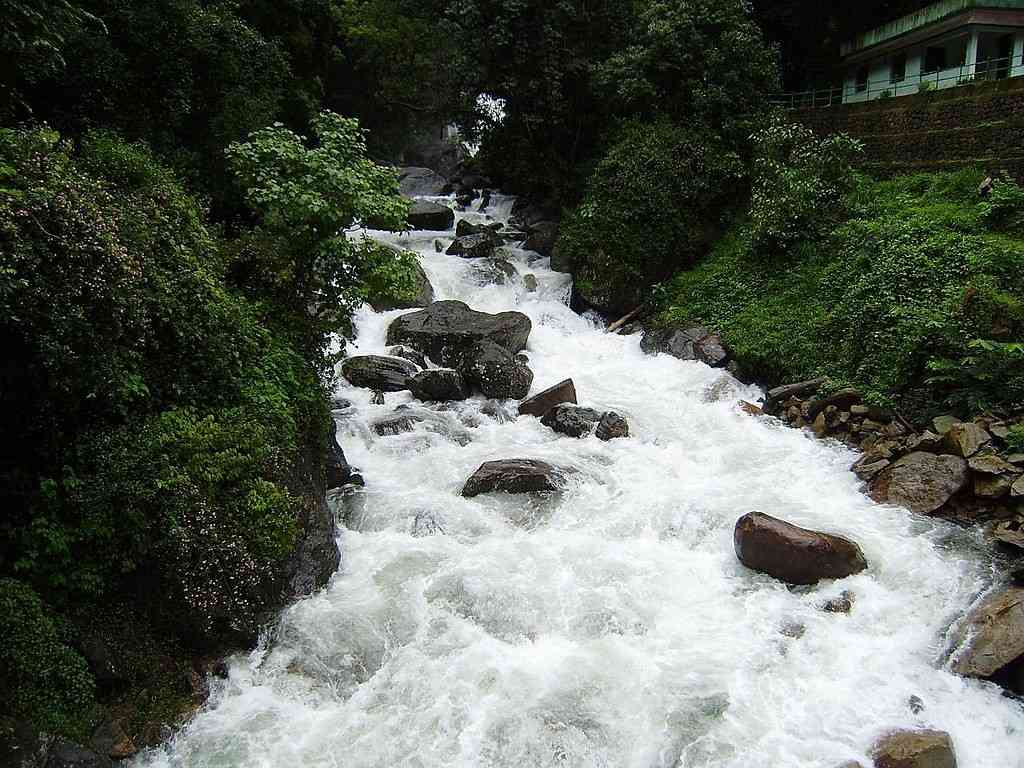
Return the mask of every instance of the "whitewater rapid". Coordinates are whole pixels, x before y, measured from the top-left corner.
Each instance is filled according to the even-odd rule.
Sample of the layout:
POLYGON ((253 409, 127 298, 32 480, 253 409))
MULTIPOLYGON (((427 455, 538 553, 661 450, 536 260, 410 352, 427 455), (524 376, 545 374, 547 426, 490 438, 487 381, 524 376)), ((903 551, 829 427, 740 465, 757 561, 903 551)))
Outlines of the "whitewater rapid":
MULTIPOLYGON (((1024 707, 991 684, 957 677, 943 667, 949 629, 992 580, 992 562, 978 534, 871 502, 860 492, 849 450, 740 411, 739 399, 756 401, 760 392, 702 364, 641 353, 638 336, 607 335, 600 324, 568 309, 569 279, 518 248, 511 251, 518 273, 537 275, 538 291, 530 292, 519 277, 504 285, 483 284, 479 262, 436 253, 434 240, 449 244, 455 233, 373 234, 417 252, 439 299, 460 299, 479 311, 523 311, 534 321, 527 351, 535 376, 533 393, 571 376, 583 406, 615 411, 630 420, 630 439, 564 438, 527 416, 503 423, 482 411, 483 399, 429 408, 431 418, 410 433, 380 438, 369 425, 403 403, 415 403, 408 392, 388 394, 385 405, 371 405, 371 393, 340 383, 337 394, 353 405, 338 414, 338 441, 366 479, 365 490, 337 499, 342 567, 323 591, 288 608, 259 650, 232 658, 228 680, 214 680, 210 702, 171 742, 136 759, 137 766, 215 768, 530 768, 534 766, 634 768, 834 768, 845 760, 862 760, 879 734, 896 727, 930 727, 951 733, 961 768, 1024 768, 1024 707), (739 565, 731 538, 737 518, 753 509, 858 541, 870 563, 866 573, 813 588, 791 588, 739 565), (492 494, 464 500, 460 487, 482 462, 501 458, 536 458, 577 469, 564 493, 548 498, 492 494), (823 612, 820 605, 847 589, 856 595, 850 615, 823 612), (916 715, 907 703, 912 695, 924 703, 916 715)), ((366 306, 355 317, 358 333, 349 353, 384 353, 386 326, 403 311, 376 314, 366 306)), ((490 215, 507 220, 512 200, 496 196, 490 215)), ((486 221, 474 211, 457 217, 486 221)))

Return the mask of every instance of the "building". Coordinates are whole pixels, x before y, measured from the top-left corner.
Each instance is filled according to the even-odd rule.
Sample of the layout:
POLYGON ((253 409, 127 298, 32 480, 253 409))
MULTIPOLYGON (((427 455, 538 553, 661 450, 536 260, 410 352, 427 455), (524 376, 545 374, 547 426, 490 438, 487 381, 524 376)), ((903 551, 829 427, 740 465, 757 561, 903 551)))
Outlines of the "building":
POLYGON ((1024 0, 945 0, 867 32, 841 47, 845 75, 841 101, 848 103, 913 94, 926 90, 950 88, 980 80, 1002 79, 1024 75, 1024 0))

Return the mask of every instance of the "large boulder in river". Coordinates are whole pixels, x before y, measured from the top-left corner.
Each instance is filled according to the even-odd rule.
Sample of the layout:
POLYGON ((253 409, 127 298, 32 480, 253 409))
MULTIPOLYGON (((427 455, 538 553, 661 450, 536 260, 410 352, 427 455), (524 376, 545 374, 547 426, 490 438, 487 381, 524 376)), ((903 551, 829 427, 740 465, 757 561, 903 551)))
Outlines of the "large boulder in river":
POLYGON ((959 629, 956 640, 959 648, 954 657, 953 670, 963 676, 977 678, 990 678, 1011 665, 1024 665, 1024 587, 1012 586, 994 592, 983 600, 969 615, 959 629))
POLYGON ((594 432, 603 414, 593 409, 571 404, 559 404, 548 410, 541 420, 542 423, 555 431, 568 436, 578 438, 586 436, 594 432))
POLYGON ((522 493, 556 491, 561 489, 564 478, 571 470, 556 467, 544 461, 528 459, 511 459, 486 462, 480 466, 464 485, 461 495, 467 498, 490 492, 522 493))
POLYGON ((445 188, 448 182, 444 177, 429 168, 419 167, 403 167, 398 169, 398 174, 400 193, 406 197, 425 196, 435 196, 443 194, 445 188))
POLYGON ((480 341, 489 340, 513 353, 524 349, 533 326, 528 316, 518 312, 504 312, 494 315, 475 311, 461 301, 443 301, 434 303, 426 309, 401 316, 394 320, 388 328, 387 344, 407 344, 425 353, 435 363, 456 368, 467 351, 480 341))
POLYGON ((496 247, 502 243, 501 238, 490 231, 476 234, 469 234, 457 237, 446 251, 446 255, 452 255, 464 258, 488 258, 494 255, 496 247))
POLYGON ((698 326, 679 326, 655 329, 646 331, 641 341, 641 349, 648 354, 665 353, 682 360, 702 362, 712 367, 723 367, 729 362, 729 351, 719 335, 706 328, 698 326))
POLYGON ((734 532, 734 547, 739 560, 747 567, 767 574, 791 584, 814 584, 823 579, 838 579, 861 572, 868 566, 858 545, 845 538, 803 528, 762 513, 752 512, 737 520, 734 532))
POLYGON ((957 762, 952 742, 948 733, 932 730, 896 730, 884 736, 876 742, 872 749, 872 757, 875 768, 956 768, 957 762))
POLYGON ((452 209, 444 205, 423 201, 415 201, 411 207, 408 216, 408 221, 411 228, 418 230, 425 230, 442 231, 451 229, 454 224, 455 215, 452 209))
POLYGON ((505 399, 526 397, 533 379, 533 372, 529 367, 520 361, 507 349, 489 340, 483 340, 471 347, 463 356, 459 371, 468 384, 476 388, 488 398, 505 399))
POLYGON ((870 485, 870 495, 875 501, 902 506, 914 513, 929 514, 938 510, 969 483, 970 474, 967 461, 960 457, 948 455, 937 455, 918 450, 903 457, 877 475, 870 485))
POLYGON ((408 380, 408 388, 416 399, 427 402, 435 402, 464 400, 469 397, 470 389, 461 373, 452 369, 431 369, 419 372, 408 380))
POLYGON ((419 369, 415 364, 402 358, 372 355, 350 357, 342 365, 342 376, 354 386, 366 388, 382 392, 395 392, 407 389, 407 379, 415 374, 419 369))
POLYGON ((541 417, 555 406, 564 403, 577 404, 577 396, 572 379, 566 379, 520 403, 518 410, 520 415, 529 415, 541 417))

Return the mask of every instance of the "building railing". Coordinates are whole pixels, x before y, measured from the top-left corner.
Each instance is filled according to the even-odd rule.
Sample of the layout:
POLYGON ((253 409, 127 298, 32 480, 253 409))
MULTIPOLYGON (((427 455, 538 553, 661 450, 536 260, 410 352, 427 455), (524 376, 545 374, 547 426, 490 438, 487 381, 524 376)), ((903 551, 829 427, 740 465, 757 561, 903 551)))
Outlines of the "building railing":
POLYGON ((978 82, 991 81, 1024 75, 1024 52, 1020 55, 984 60, 973 65, 965 64, 955 68, 947 68, 932 72, 906 76, 898 80, 890 76, 882 79, 863 81, 850 88, 842 86, 776 94, 770 97, 771 103, 786 109, 807 109, 826 108, 847 103, 855 103, 972 84, 978 82))

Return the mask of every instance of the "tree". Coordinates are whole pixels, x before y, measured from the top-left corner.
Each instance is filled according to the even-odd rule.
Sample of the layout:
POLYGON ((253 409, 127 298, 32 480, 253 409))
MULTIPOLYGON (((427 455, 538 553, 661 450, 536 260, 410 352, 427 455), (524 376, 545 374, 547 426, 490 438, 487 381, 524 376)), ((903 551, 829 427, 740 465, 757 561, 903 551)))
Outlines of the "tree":
POLYGON ((246 200, 259 217, 259 225, 244 253, 252 261, 246 271, 264 282, 263 289, 296 317, 295 326, 305 333, 304 345, 313 360, 322 350, 328 332, 338 330, 356 301, 362 299, 358 289, 366 276, 365 252, 348 238, 344 230, 361 220, 396 229, 404 228, 408 202, 399 196, 395 170, 378 166, 367 158, 365 138, 357 120, 324 111, 312 121, 314 144, 280 124, 254 132, 247 141, 232 144, 227 150, 228 161, 245 192, 246 200))

